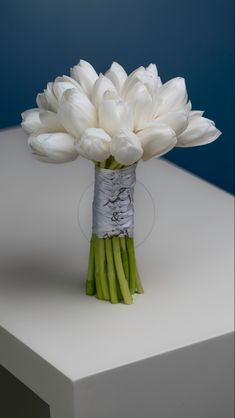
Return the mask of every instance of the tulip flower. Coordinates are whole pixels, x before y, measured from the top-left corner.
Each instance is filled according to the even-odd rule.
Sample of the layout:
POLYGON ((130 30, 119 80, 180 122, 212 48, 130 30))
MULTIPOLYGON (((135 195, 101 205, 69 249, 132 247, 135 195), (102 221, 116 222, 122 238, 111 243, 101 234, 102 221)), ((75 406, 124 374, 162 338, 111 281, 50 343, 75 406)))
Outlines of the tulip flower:
POLYGON ((121 128, 125 128, 133 131, 133 115, 132 110, 129 104, 120 100, 107 99, 107 94, 99 105, 99 126, 105 130, 108 134, 112 136, 116 134, 121 128))
POLYGON ((30 109, 26 111, 21 114, 22 120, 21 126, 25 131, 25 132, 30 134, 31 133, 36 130, 40 129, 42 126, 42 124, 39 117, 40 111, 40 109, 36 109, 30 109))
POLYGON ((114 85, 110 79, 100 74, 99 78, 96 81, 93 87, 91 98, 92 96, 92 101, 95 107, 98 108, 105 95, 106 92, 111 92, 116 99, 120 98, 119 97, 116 89, 114 85))
POLYGON ((94 84, 98 77, 97 73, 96 72, 91 64, 84 60, 80 60, 79 64, 75 66, 71 69, 71 77, 73 77, 81 86, 84 91, 85 92, 89 95, 90 95, 94 84))
POLYGON ((106 78, 110 79, 111 83, 112 82, 116 89, 119 94, 121 94, 122 88, 127 78, 127 74, 126 72, 121 65, 115 62, 111 65, 111 66, 109 70, 105 73, 106 78))
POLYGON ((33 134, 29 137, 28 142, 35 156, 42 161, 47 162, 62 163, 66 162, 71 161, 77 158, 78 154, 75 146, 75 142, 73 137, 66 133, 40 133, 37 135, 33 134))
POLYGON ((121 129, 119 133, 115 135, 112 139, 111 146, 111 152, 114 157, 116 161, 122 165, 129 165, 133 164, 139 160, 140 160, 143 154, 143 151, 140 140, 137 135, 132 132, 125 129, 121 129))
POLYGON ((191 111, 190 113, 188 127, 178 136, 177 147, 183 147, 196 146, 208 144, 213 141, 217 139, 221 134, 221 133, 215 126, 214 122, 202 116, 203 112, 199 111, 191 111))
POLYGON ((87 128, 83 133, 79 141, 78 140, 77 148, 80 155, 88 159, 96 161, 101 162, 107 159, 110 155, 110 147, 111 139, 109 135, 102 129, 98 128, 87 128))
POLYGON ((97 127, 97 113, 95 108, 86 95, 75 89, 69 89, 64 92, 61 102, 58 109, 58 113, 59 119, 68 132, 75 137, 79 138, 86 128, 91 127, 97 127))
POLYGON ((46 110, 50 110, 56 112, 57 112, 60 101, 64 92, 68 89, 75 88, 82 92, 83 92, 82 88, 81 87, 73 78, 67 76, 63 76, 61 77, 57 77, 54 82, 50 82, 47 84, 47 88, 45 89, 43 93, 39 93, 36 100, 39 108, 46 110))
POLYGON ((143 150, 143 160, 147 160, 157 156, 158 157, 164 154, 172 149, 176 145, 177 141, 176 135, 174 131, 171 127, 157 121, 156 123, 149 127, 141 131, 137 134, 140 140, 143 150))
POLYGON ((39 109, 30 109, 27 111, 22 113, 22 120, 23 118, 22 126, 25 131, 30 134, 37 131, 44 132, 63 132, 66 130, 60 122, 57 114, 51 111, 39 109))
POLYGON ((171 111, 182 109, 187 106, 188 97, 184 78, 178 77, 163 84, 159 89, 155 105, 155 117, 160 116, 171 111))

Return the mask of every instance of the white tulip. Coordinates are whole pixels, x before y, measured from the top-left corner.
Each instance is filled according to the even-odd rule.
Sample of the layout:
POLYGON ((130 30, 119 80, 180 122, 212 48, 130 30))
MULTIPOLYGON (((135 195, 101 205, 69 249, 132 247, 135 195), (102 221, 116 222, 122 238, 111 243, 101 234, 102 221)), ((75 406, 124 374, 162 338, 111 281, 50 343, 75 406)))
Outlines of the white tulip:
POLYGON ((54 93, 53 87, 54 83, 53 82, 49 82, 47 85, 47 87, 44 91, 44 93, 45 101, 48 103, 49 107, 47 110, 51 110, 55 112, 57 111, 58 107, 58 102, 57 98, 54 93))
POLYGON ((23 120, 21 124, 22 128, 24 129, 26 133, 41 132, 64 132, 65 129, 59 120, 57 114, 51 111, 39 109, 30 109, 26 111, 21 114, 23 120))
POLYGON ((152 64, 150 64, 147 68, 141 67, 138 68, 129 75, 125 82, 123 86, 122 93, 122 95, 124 98, 128 96, 129 91, 132 89, 133 85, 137 82, 141 82, 146 88, 152 97, 153 98, 155 98, 158 87, 158 74, 156 65, 152 64))
POLYGON ((21 125, 25 132, 27 133, 31 133, 37 130, 42 128, 42 124, 39 117, 40 111, 41 110, 36 108, 34 109, 30 109, 26 111, 21 114, 22 117, 22 121, 21 125))
POLYGON ((133 113, 131 108, 129 104, 124 102, 120 100, 110 100, 105 98, 101 102, 99 108, 99 126, 105 130, 108 134, 112 136, 116 134, 121 128, 125 128, 129 130, 133 130, 133 113))
POLYGON ((185 108, 183 109, 182 109, 166 113, 161 116, 157 117, 152 123, 154 126, 154 123, 163 123, 171 127, 175 132, 177 136, 181 134, 187 127, 189 119, 189 111, 185 108))
POLYGON ((143 160, 147 160, 154 157, 158 157, 166 153, 172 149, 176 145, 177 141, 176 135, 172 128, 162 123, 155 123, 155 125, 148 127, 137 134, 141 142, 142 147, 144 152, 143 155, 143 160))
POLYGON ((118 93, 120 94, 124 83, 127 78, 127 74, 126 72, 121 65, 115 62, 114 61, 110 68, 105 74, 106 77, 109 78, 115 87, 118 93))
POLYGON ((97 127, 97 114, 95 108, 86 95, 82 93, 75 89, 71 89, 65 91, 62 97, 60 105, 58 109, 58 115, 60 120, 62 124, 69 133, 78 139, 87 127, 97 127))
POLYGON ((186 107, 188 98, 184 79, 180 77, 177 77, 165 83, 159 88, 155 108, 155 117, 160 116, 166 113, 181 109, 186 107))
POLYGON ((82 60, 80 60, 79 64, 75 66, 71 69, 71 77, 75 79, 81 86, 83 88, 84 92, 90 96, 93 86, 98 77, 98 76, 92 65, 86 61, 82 60))
POLYGON ((117 99, 119 97, 116 89, 114 85, 110 79, 101 74, 99 76, 93 87, 91 97, 92 97, 92 101, 97 109, 100 103, 103 99, 106 92, 110 92, 114 94, 117 99))
POLYGON ((39 93, 37 96, 36 100, 39 108, 52 111, 57 112, 60 101, 64 92, 65 91, 69 89, 74 88, 83 92, 82 88, 81 87, 75 80, 70 77, 66 76, 61 76, 63 77, 57 77, 54 82, 48 82, 47 87, 44 91, 44 93, 39 93))
POLYGON ((38 106, 39 109, 50 110, 52 110, 52 108, 49 102, 48 102, 44 92, 42 93, 38 93, 36 97, 36 102, 38 106))
POLYGON ((66 81, 62 81, 58 82, 55 81, 53 84, 53 92, 56 98, 57 102, 57 110, 59 105, 59 104, 61 101, 63 94, 66 90, 73 89, 73 88, 78 90, 76 91, 80 91, 83 95, 84 94, 82 90, 79 85, 76 88, 74 84, 66 81))
POLYGON ((138 81, 132 84, 127 92, 126 99, 133 111, 134 123, 134 130, 137 131, 144 128, 146 124, 151 118, 153 107, 153 100, 150 94, 145 85, 138 81))
POLYGON ((111 153, 115 158, 117 162, 123 165, 130 165, 136 162, 141 158, 143 154, 143 150, 141 146, 141 143, 137 135, 132 132, 125 129, 123 129, 112 138, 111 147, 111 153))
POLYGON ((203 145, 208 144, 212 142, 218 138, 222 134, 215 126, 214 122, 202 116, 203 112, 199 111, 191 111, 190 114, 189 122, 188 126, 185 131, 178 136, 178 140, 177 145, 179 147, 189 147, 203 145))
POLYGON ((97 161, 101 162, 107 159, 110 155, 110 147, 111 139, 109 135, 102 129, 98 128, 89 128, 85 130, 77 144, 77 147, 79 154, 88 159, 97 161))
POLYGON ((33 134, 29 137, 28 142, 32 150, 34 155, 42 161, 47 162, 58 163, 62 163, 74 160, 79 155, 74 145, 74 138, 66 133, 41 133, 37 135, 33 134))

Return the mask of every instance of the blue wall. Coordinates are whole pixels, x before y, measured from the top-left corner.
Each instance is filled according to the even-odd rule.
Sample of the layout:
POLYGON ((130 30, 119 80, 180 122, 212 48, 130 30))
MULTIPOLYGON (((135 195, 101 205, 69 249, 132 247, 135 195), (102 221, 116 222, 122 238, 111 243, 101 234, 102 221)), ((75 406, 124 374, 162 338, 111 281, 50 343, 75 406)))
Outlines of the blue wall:
POLYGON ((34 107, 36 94, 43 89, 48 81, 65 72, 81 58, 88 60, 100 71, 104 71, 113 60, 119 61, 129 72, 139 65, 146 65, 151 62, 157 63, 160 74, 164 80, 180 75, 186 78, 189 95, 195 109, 206 109, 206 116, 216 121, 216 125, 224 134, 219 140, 207 146, 190 149, 176 149, 167 155, 167 158, 230 192, 233 190, 232 178, 233 164, 233 46, 232 42, 233 26, 233 0, 62 0, 1 0, 0 32, 1 58, 0 74, 1 86, 0 115, 0 128, 18 124, 20 120, 20 113, 27 108, 34 107))

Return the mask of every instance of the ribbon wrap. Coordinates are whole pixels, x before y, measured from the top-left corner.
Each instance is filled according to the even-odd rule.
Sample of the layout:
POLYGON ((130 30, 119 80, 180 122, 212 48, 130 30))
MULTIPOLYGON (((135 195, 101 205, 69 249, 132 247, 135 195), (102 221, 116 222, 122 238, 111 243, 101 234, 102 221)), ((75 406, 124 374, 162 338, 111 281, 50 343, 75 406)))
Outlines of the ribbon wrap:
POLYGON ((133 236, 134 224, 134 204, 133 197, 136 180, 136 163, 126 168, 112 170, 95 167, 95 181, 93 207, 93 223, 92 230, 95 235, 101 238, 106 238, 114 236, 133 236))

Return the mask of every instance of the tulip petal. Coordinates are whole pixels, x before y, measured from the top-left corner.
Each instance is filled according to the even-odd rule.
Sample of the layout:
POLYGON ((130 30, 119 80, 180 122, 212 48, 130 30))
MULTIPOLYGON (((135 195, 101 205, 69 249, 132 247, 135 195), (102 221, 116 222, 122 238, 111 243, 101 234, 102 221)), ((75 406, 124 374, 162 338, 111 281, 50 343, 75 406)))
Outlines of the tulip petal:
POLYGON ((131 94, 130 92, 132 89, 134 84, 137 83, 142 83, 150 94, 153 99, 155 98, 157 90, 158 90, 158 82, 157 69, 155 65, 151 64, 145 69, 144 67, 140 67, 128 76, 123 86, 122 93, 122 97, 126 98, 127 97, 131 94))
POLYGON ((109 135, 102 129, 98 128, 89 128, 85 130, 77 144, 77 147, 79 154, 88 159, 101 162, 106 160, 110 155, 110 147, 111 139, 109 135))
POLYGON ((54 83, 63 82, 67 82, 73 85, 73 86, 81 91, 83 91, 81 86, 74 78, 64 75, 63 76, 59 76, 55 79, 54 83))
POLYGON ((138 81, 131 85, 127 93, 126 99, 133 110, 134 120, 134 130, 137 131, 144 128, 147 122, 148 122, 152 115, 153 100, 145 85, 138 81))
POLYGON ((112 139, 111 146, 111 153, 115 158, 117 162, 123 165, 130 165, 134 163, 140 159, 143 155, 143 151, 140 140, 137 135, 132 132, 125 129, 121 129, 112 139))
POLYGON ((41 133, 43 134, 35 135, 33 134, 29 137, 28 142, 35 156, 40 158, 43 161, 47 162, 62 163, 74 160, 78 155, 77 151, 74 145, 74 138, 66 133, 41 133))
POLYGON ((36 102, 38 106, 40 109, 49 110, 53 110, 51 106, 47 100, 46 95, 45 97, 45 93, 39 93, 36 98, 36 102))
POLYGON ((105 130, 108 134, 112 136, 116 134, 121 128, 125 128, 131 130, 133 129, 133 119, 132 110, 128 103, 123 102, 119 100, 104 100, 100 103, 99 110, 99 126, 105 130))
POLYGON ((146 71, 147 75, 148 75, 153 78, 153 79, 158 80, 158 71, 156 65, 151 63, 146 69, 146 71))
POLYGON ((113 84, 118 92, 120 93, 123 85, 125 81, 127 78, 127 74, 123 67, 119 64, 115 62, 114 61, 110 68, 105 74, 106 77, 110 79, 113 84))
POLYGON ((96 80, 97 80, 98 76, 92 65, 86 61, 82 60, 80 60, 79 64, 75 66, 71 69, 71 77, 75 79, 82 87, 84 91, 85 92, 90 96, 93 87, 96 80))
POLYGON ((51 109, 52 110, 56 112, 58 108, 58 101, 54 93, 53 88, 54 83, 53 82, 49 82, 47 85, 47 87, 44 91, 45 96, 46 100, 49 104, 51 109))
POLYGON ((222 134, 215 126, 214 122, 206 118, 202 117, 203 112, 199 111, 190 111, 190 117, 188 126, 182 134, 178 136, 178 140, 177 145, 179 147, 188 147, 204 145, 208 144, 212 142, 218 138, 222 134))
POLYGON ((149 127, 137 133, 142 145, 144 152, 143 156, 143 160, 147 160, 156 156, 158 157, 166 153, 172 149, 176 145, 177 141, 175 133, 170 127, 162 123, 156 123, 155 126, 149 127))
POLYGON ((31 133, 38 130, 42 128, 42 124, 39 117, 40 111, 41 110, 36 108, 34 109, 30 109, 26 111, 21 114, 23 120, 21 124, 22 127, 26 133, 31 133))
POLYGON ((86 95, 74 89, 64 91, 58 111, 59 120, 68 132, 75 137, 79 138, 86 128, 91 127, 97 127, 97 115, 96 111, 94 107, 86 95))
MULTIPOLYGON (((66 82, 54 82, 53 87, 53 92, 58 102, 60 103, 61 100, 64 92, 69 89, 73 89, 72 88, 76 89, 76 88, 72 83, 66 82)), ((83 93, 81 89, 80 91, 83 93)))
POLYGON ((172 79, 165 83, 159 88, 158 93, 156 104, 155 113, 155 117, 160 116, 166 113, 170 112, 184 108, 187 104, 188 97, 185 84, 185 80, 180 77, 172 79))
POLYGON ((172 112, 168 112, 163 115, 158 117, 153 121, 152 125, 154 125, 155 121, 158 123, 163 123, 169 126, 175 131, 176 135, 178 135, 182 133, 187 127, 189 118, 189 111, 186 109, 183 109, 172 112))
POLYGON ((114 93, 117 98, 118 98, 118 94, 116 89, 114 85, 110 79, 101 74, 100 73, 99 77, 95 83, 93 88, 92 91, 91 98, 92 96, 92 102, 95 106, 97 108, 103 99, 106 92, 109 92, 114 93))

